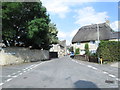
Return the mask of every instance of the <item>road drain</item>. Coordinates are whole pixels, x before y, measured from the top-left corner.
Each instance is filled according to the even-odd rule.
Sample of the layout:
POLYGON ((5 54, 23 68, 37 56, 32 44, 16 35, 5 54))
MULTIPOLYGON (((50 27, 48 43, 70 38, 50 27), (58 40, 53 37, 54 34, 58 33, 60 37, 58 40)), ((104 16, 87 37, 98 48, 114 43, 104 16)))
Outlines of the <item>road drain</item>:
POLYGON ((109 83, 110 84, 114 83, 114 81, 110 80, 105 80, 105 83, 109 83))
POLYGON ((22 78, 24 79, 28 78, 26 77, 22 78))

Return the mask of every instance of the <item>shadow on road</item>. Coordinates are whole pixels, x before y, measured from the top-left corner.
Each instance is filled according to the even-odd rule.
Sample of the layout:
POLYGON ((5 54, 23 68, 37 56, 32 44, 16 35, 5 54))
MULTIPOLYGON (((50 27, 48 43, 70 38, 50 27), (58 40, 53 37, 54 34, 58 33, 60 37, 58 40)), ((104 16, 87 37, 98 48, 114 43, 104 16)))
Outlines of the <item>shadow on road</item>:
MULTIPOLYGON (((86 90, 89 88, 89 90, 100 90, 102 90, 98 88, 97 85, 96 86, 93 82, 81 80, 78 80, 78 81, 74 83, 75 88, 84 88, 84 90, 86 90), (86 88, 87 89, 85 89, 85 88, 86 88), (90 88, 91 88, 92 89, 90 89, 90 88)), ((78 89, 73 89, 76 90, 78 89)))

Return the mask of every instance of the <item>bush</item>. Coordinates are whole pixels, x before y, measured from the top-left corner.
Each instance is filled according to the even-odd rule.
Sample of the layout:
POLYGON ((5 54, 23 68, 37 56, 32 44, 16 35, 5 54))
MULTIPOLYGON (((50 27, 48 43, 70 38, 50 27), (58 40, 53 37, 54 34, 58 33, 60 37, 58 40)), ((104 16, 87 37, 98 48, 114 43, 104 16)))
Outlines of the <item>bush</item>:
POLYGON ((108 60, 112 62, 115 61, 120 61, 120 40, 119 42, 117 41, 101 41, 98 48, 97 53, 100 57, 102 57, 103 60, 108 60))
POLYGON ((89 46, 88 43, 86 43, 84 49, 85 47, 85 55, 89 56, 90 54, 89 50, 89 46))
POLYGON ((75 51, 75 55, 81 54, 80 53, 80 49, 78 47, 75 51))

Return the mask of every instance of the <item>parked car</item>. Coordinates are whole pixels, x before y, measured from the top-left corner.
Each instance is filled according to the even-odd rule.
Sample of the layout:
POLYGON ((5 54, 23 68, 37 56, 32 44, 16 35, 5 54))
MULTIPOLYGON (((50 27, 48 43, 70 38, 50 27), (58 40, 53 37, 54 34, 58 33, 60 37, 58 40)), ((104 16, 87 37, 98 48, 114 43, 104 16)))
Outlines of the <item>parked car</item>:
POLYGON ((74 58, 74 52, 73 50, 70 54, 70 57, 73 58, 74 58))

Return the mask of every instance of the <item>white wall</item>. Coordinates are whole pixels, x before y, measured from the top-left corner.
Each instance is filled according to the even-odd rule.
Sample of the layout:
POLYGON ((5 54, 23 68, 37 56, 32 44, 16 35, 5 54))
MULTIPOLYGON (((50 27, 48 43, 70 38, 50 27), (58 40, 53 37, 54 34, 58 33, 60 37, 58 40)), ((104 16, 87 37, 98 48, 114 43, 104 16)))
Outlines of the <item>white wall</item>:
POLYGON ((49 49, 51 50, 48 51, 53 52, 58 52, 58 57, 60 57, 66 55, 67 53, 66 47, 62 47, 58 44, 53 44, 53 47, 49 49))
MULTIPOLYGON (((85 53, 84 49, 85 51, 85 44, 87 43, 82 43, 78 44, 77 43, 70 45, 73 46, 74 50, 74 53, 76 48, 80 48, 80 55, 86 54, 85 53)), ((88 42, 89 47, 89 51, 96 51, 98 46, 96 41, 94 44, 89 42, 88 42)))

